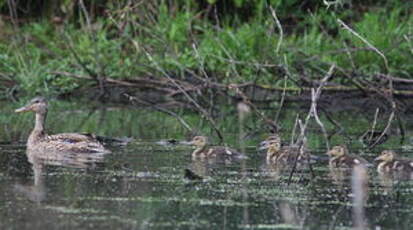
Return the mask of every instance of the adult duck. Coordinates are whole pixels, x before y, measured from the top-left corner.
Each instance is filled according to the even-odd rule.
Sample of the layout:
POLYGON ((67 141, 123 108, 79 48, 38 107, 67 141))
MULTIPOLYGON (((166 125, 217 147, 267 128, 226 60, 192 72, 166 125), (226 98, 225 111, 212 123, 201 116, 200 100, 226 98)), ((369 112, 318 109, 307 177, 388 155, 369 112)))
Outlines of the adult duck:
POLYGON ((69 133, 64 133, 53 135, 48 135, 45 130, 45 125, 48 109, 48 105, 47 100, 43 97, 35 97, 25 106, 14 111, 17 113, 26 112, 35 112, 35 125, 27 141, 27 150, 32 151, 36 151, 45 153, 55 151, 53 152, 66 151, 80 153, 94 153, 98 152, 105 153, 109 153, 110 151, 104 148, 104 146, 96 139, 95 135, 91 134, 69 133))

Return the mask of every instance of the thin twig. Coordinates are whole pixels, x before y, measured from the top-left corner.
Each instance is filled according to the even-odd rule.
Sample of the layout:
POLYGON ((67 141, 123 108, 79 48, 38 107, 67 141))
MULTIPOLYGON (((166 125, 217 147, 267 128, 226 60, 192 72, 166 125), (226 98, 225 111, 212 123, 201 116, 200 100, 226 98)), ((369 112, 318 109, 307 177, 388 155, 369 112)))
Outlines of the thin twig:
POLYGON ((90 33, 91 31, 91 21, 88 13, 83 0, 79 0, 79 4, 80 8, 82 11, 84 16, 85 16, 87 27, 90 33))
POLYGON ((326 130, 323 124, 319 118, 316 106, 317 106, 317 102, 316 93, 314 89, 312 89, 312 112, 313 116, 315 119, 317 123, 320 127, 323 133, 325 138, 326 144, 327 149, 329 150, 330 148, 327 131, 326 130))
MULTIPOLYGON (((303 128, 301 131, 300 138, 296 141, 298 142, 305 136, 305 132, 307 128, 309 121, 311 117, 318 116, 316 113, 314 114, 317 110, 317 102, 321 94, 321 90, 328 80, 332 75, 333 71, 335 68, 335 64, 333 64, 330 68, 326 75, 320 82, 320 84, 318 88, 313 92, 312 93, 312 102, 310 110, 306 117, 305 122, 303 128)), ((325 132, 324 126, 323 126, 321 122, 319 124, 324 132, 325 132)), ((326 140, 326 144, 328 149, 329 149, 329 144, 327 138, 326 140)), ((326 133, 323 134, 327 137, 326 133)))
POLYGON ((140 103, 151 107, 156 110, 167 114, 177 119, 182 125, 184 127, 190 131, 193 132, 194 130, 183 118, 174 112, 171 111, 156 105, 156 104, 146 101, 142 100, 137 97, 133 96, 130 95, 125 93, 124 95, 131 101, 139 102, 140 103))
POLYGON ((17 14, 17 6, 15 1, 13 0, 7 0, 7 2, 9 10, 10 17, 12 21, 13 27, 16 31, 18 27, 17 14))
POLYGON ((96 35, 93 30, 92 27, 91 20, 83 0, 79 0, 79 4, 82 11, 86 19, 87 29, 87 30, 91 36, 91 37, 94 41, 93 44, 93 48, 94 54, 93 56, 98 69, 96 73, 95 79, 96 79, 99 86, 100 92, 98 97, 104 96, 105 92, 104 82, 101 76, 105 76, 104 71, 99 58, 100 57, 100 53, 97 47, 97 41, 96 35))
POLYGON ((238 85, 236 84, 230 84, 228 87, 228 89, 233 90, 235 90, 236 95, 242 98, 243 102, 249 106, 265 123, 271 127, 271 131, 275 131, 275 132, 279 131, 279 127, 276 122, 270 119, 262 112, 253 104, 247 95, 240 90, 238 85))
POLYGON ((288 69, 288 65, 286 60, 286 56, 284 54, 284 60, 286 64, 287 73, 284 76, 284 83, 283 90, 281 96, 280 104, 275 118, 274 121, 276 123, 278 123, 279 118, 281 114, 282 109, 285 101, 286 93, 287 83, 288 69))
POLYGON ((405 139, 405 129, 403 123, 403 122, 399 113, 396 114, 399 127, 401 139, 400 137, 400 144, 403 144, 405 139))
POLYGON ((384 129, 380 135, 373 144, 370 145, 369 148, 373 148, 374 147, 380 143, 382 138, 387 134, 395 117, 396 110, 396 104, 393 100, 392 105, 392 111, 389 117, 386 125, 384 129))
POLYGON ((215 122, 209 114, 189 95, 183 87, 179 84, 162 69, 157 61, 153 58, 151 54, 144 49, 142 48, 149 60, 154 64, 156 69, 161 73, 174 85, 180 90, 181 90, 183 94, 197 109, 210 123, 213 127, 214 130, 218 136, 221 141, 225 140, 221 132, 218 128, 215 122))
POLYGON ((330 134, 328 139, 330 140, 335 134, 338 134, 343 133, 343 134, 346 138, 351 139, 346 132, 342 125, 337 121, 333 119, 331 115, 326 109, 322 108, 319 109, 324 113, 325 118, 338 129, 332 134, 330 134))
MULTIPOLYGON (((321 94, 321 90, 328 80, 332 75, 335 67, 335 64, 333 64, 328 71, 325 77, 320 81, 320 85, 319 86, 316 90, 312 89, 312 101, 310 110, 308 113, 304 124, 302 124, 301 120, 299 120, 300 134, 296 142, 296 143, 303 152, 304 150, 304 146, 306 141, 305 134, 309 121, 311 117, 314 117, 316 121, 321 128, 325 137, 327 149, 329 150, 329 145, 328 136, 323 124, 319 118, 317 112, 317 102, 321 94)), ((299 154, 297 155, 295 159, 294 164, 289 176, 288 183, 289 184, 290 184, 292 177, 296 170, 298 159, 301 153, 301 150, 299 154)), ((312 168, 310 164, 310 169, 312 172, 312 168)), ((314 176, 313 173, 312 176, 314 176)))
POLYGON ((354 35, 362 41, 374 51, 379 55, 381 56, 384 62, 385 67, 387 74, 389 71, 388 61, 385 55, 378 49, 374 46, 368 41, 347 25, 340 19, 337 19, 337 20, 343 27, 354 35))
POLYGON ((296 170, 298 161, 299 158, 302 153, 302 147, 304 146, 305 136, 303 136, 301 135, 305 132, 304 128, 305 129, 304 125, 302 123, 301 119, 298 119, 298 125, 300 129, 300 133, 301 133, 299 137, 296 142, 297 145, 298 143, 299 152, 296 156, 294 160, 294 163, 289 175, 289 177, 287 183, 289 185, 291 183, 292 177, 294 174, 296 170))
POLYGON ((270 6, 270 10, 273 18, 276 23, 277 26, 280 34, 280 37, 279 37, 276 49, 276 53, 279 53, 279 49, 280 50, 283 39, 283 35, 284 35, 282 27, 280 22, 277 16, 275 11, 272 6, 270 6))
POLYGON ((298 115, 297 113, 294 126, 292 130, 290 145, 291 147, 295 142, 295 134, 296 130, 298 127, 299 121, 300 121, 299 117, 299 113, 298 115))
POLYGON ((370 143, 374 136, 374 132, 376 127, 378 115, 380 111, 380 108, 377 108, 375 114, 371 130, 370 137, 368 139, 368 143, 370 143))

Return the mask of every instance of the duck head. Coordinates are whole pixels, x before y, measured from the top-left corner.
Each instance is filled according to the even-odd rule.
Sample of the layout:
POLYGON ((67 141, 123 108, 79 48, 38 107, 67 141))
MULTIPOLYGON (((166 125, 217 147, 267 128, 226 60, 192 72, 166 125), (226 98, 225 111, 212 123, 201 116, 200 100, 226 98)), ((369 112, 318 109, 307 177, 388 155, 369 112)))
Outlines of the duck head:
POLYGON ((269 149, 277 151, 281 148, 281 137, 280 139, 279 135, 271 135, 265 140, 260 143, 260 150, 269 149))
POLYGON ((26 105, 25 106, 15 110, 16 113, 27 112, 33 112, 41 114, 43 114, 47 113, 47 108, 48 104, 46 99, 43 97, 35 97, 26 105))
POLYGON ((381 155, 376 158, 375 157, 375 161, 380 161, 389 162, 394 160, 396 156, 396 153, 393 151, 389 150, 385 150, 383 151, 382 151, 381 155))
POLYGON ((204 136, 195 136, 188 144, 196 146, 197 148, 201 148, 207 145, 207 138, 204 136))
POLYGON ((268 151, 269 152, 278 152, 281 148, 281 143, 279 142, 271 142, 270 144, 269 142, 268 151))
POLYGON ((343 156, 348 153, 348 150, 346 146, 344 145, 337 145, 339 146, 334 146, 331 150, 326 153, 328 155, 331 157, 334 157, 343 156))

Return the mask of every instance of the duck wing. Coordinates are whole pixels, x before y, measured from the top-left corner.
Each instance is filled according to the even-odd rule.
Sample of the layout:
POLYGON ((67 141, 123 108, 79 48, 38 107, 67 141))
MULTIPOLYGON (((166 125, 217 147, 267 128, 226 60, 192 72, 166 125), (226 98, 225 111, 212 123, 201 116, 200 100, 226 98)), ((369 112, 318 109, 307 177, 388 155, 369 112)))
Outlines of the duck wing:
POLYGON ((94 141, 82 141, 78 139, 74 139, 66 138, 68 139, 63 139, 49 140, 45 142, 41 143, 43 144, 42 149, 46 150, 47 152, 50 151, 67 152, 82 153, 110 153, 110 151, 105 148, 104 147, 101 143, 94 141))
POLYGON ((62 133, 60 134, 50 135, 45 138, 49 141, 64 142, 70 143, 89 142, 98 142, 95 135, 93 134, 86 133, 82 134, 78 133, 62 133))
POLYGON ((392 168, 399 171, 406 171, 413 172, 413 162, 410 160, 404 159, 394 160, 392 168))
POLYGON ((353 167, 355 165, 361 165, 368 166, 370 165, 369 162, 362 157, 357 155, 352 154, 348 154, 337 159, 337 161, 336 165, 339 166, 353 167))
POLYGON ((217 147, 213 147, 211 151, 212 155, 219 156, 224 156, 230 158, 246 158, 246 156, 238 151, 234 149, 227 147, 219 146, 217 147))
POLYGON ((44 149, 55 149, 59 151, 67 151, 79 153, 98 153, 96 152, 105 153, 111 152, 105 148, 97 139, 95 135, 86 133, 83 134, 79 133, 63 133, 47 136, 44 142, 45 144, 44 149))
POLYGON ((285 158, 286 163, 294 163, 297 159, 297 162, 302 163, 309 163, 307 162, 313 163, 315 163, 311 161, 315 161, 317 158, 317 157, 313 155, 306 149, 305 148, 303 152, 296 146, 284 146, 280 151, 280 158, 285 158))

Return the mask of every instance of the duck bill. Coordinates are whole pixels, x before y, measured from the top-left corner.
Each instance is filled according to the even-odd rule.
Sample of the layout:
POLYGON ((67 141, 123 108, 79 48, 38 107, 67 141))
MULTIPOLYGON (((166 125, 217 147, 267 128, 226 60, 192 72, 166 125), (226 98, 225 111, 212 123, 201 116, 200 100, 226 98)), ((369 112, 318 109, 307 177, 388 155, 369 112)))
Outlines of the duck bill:
POLYGON ((16 113, 19 113, 31 111, 31 107, 29 106, 25 106, 23 107, 22 107, 18 109, 15 110, 16 113))
POLYGON ((268 148, 268 146, 261 146, 260 145, 259 150, 267 150, 268 148))
POLYGON ((374 161, 382 161, 382 159, 383 161, 382 156, 379 156, 375 158, 374 161))
POLYGON ((179 143, 183 145, 193 145, 193 142, 191 141, 180 141, 179 143))
POLYGON ((265 150, 269 148, 269 145, 268 141, 262 141, 260 144, 259 150, 265 150))

